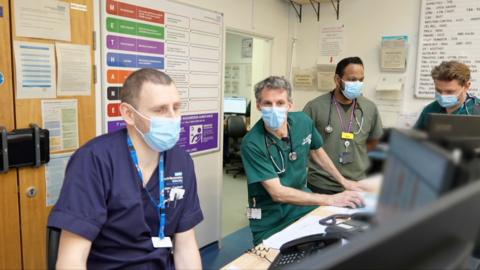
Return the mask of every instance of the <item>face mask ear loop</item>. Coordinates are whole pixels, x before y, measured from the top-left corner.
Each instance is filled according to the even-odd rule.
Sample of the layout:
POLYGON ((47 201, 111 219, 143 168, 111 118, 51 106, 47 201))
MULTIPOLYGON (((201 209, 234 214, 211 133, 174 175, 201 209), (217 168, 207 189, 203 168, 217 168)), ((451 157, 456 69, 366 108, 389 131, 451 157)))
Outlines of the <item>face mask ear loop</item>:
MULTIPOLYGON (((150 122, 151 122, 151 119, 147 117, 134 108, 132 105, 127 103, 130 107, 134 111, 141 117, 144 119, 145 119, 150 122)), ((134 127, 144 139, 145 134, 140 131, 136 125, 134 125, 134 127)))

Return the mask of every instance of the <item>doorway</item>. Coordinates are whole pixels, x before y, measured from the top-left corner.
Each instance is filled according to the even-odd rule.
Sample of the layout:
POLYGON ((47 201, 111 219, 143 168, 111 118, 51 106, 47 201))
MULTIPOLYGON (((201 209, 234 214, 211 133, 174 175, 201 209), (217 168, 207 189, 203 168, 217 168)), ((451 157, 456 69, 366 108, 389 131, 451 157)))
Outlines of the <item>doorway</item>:
MULTIPOLYGON (((271 59, 272 39, 232 30, 227 30, 226 36, 225 55, 224 93, 225 104, 224 109, 224 119, 227 124, 227 118, 232 116, 245 118, 245 127, 248 131, 260 118, 260 113, 256 110, 254 89, 254 85, 271 74, 271 59)), ((241 138, 229 136, 226 125, 224 140, 224 165, 222 201, 222 238, 248 226, 248 220, 245 214, 247 204, 247 180, 241 162, 239 150, 241 138)))

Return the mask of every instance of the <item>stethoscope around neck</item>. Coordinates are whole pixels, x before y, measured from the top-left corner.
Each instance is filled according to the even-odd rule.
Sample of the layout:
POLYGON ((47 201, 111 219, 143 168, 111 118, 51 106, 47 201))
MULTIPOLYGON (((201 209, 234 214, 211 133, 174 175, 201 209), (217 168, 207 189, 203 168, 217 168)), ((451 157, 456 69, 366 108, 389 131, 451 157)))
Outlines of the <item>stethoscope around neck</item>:
MULTIPOLYGON (((278 174, 282 174, 286 172, 285 158, 283 154, 282 150, 278 144, 271 138, 270 138, 268 134, 265 134, 264 139, 266 148, 270 159, 276 170, 277 175, 278 174), (281 165, 278 164, 273 157, 270 151, 269 146, 271 146, 271 144, 275 146, 280 156, 281 165)), ((289 126, 287 124, 288 132, 288 142, 290 145, 290 151, 288 155, 288 160, 293 161, 297 160, 298 156, 296 152, 293 148, 293 143, 291 139, 290 130, 289 126)))
POLYGON ((467 104, 469 101, 473 101, 475 104, 475 97, 471 95, 468 93, 467 92, 467 96, 465 100, 462 105, 462 107, 465 107, 465 112, 466 110, 467 115, 471 115, 471 114, 468 108, 467 104))
MULTIPOLYGON (((354 113, 354 117, 355 121, 359 127, 358 130, 353 132, 355 134, 359 134, 361 131, 363 127, 364 121, 364 113, 357 100, 354 100, 354 109, 353 107, 354 113), (357 110, 358 109, 361 113, 361 121, 359 122, 355 114, 355 110, 357 110)), ((334 102, 334 91, 331 91, 330 94, 331 95, 330 102, 328 118, 327 126, 324 129, 325 133, 328 135, 332 133, 333 133, 333 128, 331 124, 331 118, 332 106, 334 102)))

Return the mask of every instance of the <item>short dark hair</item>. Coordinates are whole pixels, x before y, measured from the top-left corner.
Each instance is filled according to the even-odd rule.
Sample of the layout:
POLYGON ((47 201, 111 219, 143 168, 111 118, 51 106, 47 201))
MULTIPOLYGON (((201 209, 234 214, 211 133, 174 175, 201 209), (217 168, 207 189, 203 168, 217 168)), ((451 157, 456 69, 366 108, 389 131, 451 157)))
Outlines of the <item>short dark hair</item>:
POLYGON ((343 77, 345 70, 346 67, 350 64, 358 64, 362 66, 363 68, 363 63, 360 57, 347 57, 338 62, 336 67, 335 74, 339 76, 341 78, 343 77))
POLYGON ((170 76, 163 72, 155 69, 145 68, 136 71, 129 75, 120 91, 120 101, 130 104, 135 107, 137 106, 138 97, 139 97, 142 87, 145 82, 150 82, 155 84, 166 85, 172 85, 173 81, 170 76))
POLYGON ((469 67, 463 63, 456 61, 444 61, 439 65, 434 67, 432 71, 431 70, 431 75, 434 80, 447 81, 457 80, 461 86, 465 86, 471 78, 470 71, 469 67))

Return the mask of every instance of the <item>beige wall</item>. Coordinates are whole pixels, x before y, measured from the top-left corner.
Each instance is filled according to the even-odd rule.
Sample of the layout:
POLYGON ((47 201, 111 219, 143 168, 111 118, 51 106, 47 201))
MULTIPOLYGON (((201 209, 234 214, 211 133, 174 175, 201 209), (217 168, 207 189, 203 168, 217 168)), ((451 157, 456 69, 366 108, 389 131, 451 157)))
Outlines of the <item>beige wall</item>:
MULTIPOLYGON (((403 35, 408 35, 409 39, 408 63, 406 72, 402 73, 405 78, 405 83, 403 95, 403 104, 400 109, 404 112, 419 112, 423 106, 432 100, 414 98, 414 87, 420 8, 420 0, 399 1, 395 0, 364 0, 360 1, 340 1, 340 22, 345 25, 346 35, 346 50, 343 56, 359 56, 364 60, 366 75, 365 80, 366 96, 373 99, 375 95, 375 86, 382 73, 379 66, 379 50, 382 36, 403 35)), ((337 23, 336 16, 331 3, 321 3, 320 22, 316 22, 316 16, 310 6, 305 6, 302 23, 294 22, 294 36, 298 39, 296 45, 294 66, 302 68, 309 68, 316 64, 319 53, 319 35, 321 26, 337 23)), ((297 108, 301 109, 308 101, 321 93, 317 91, 296 91, 295 96, 297 108)))

